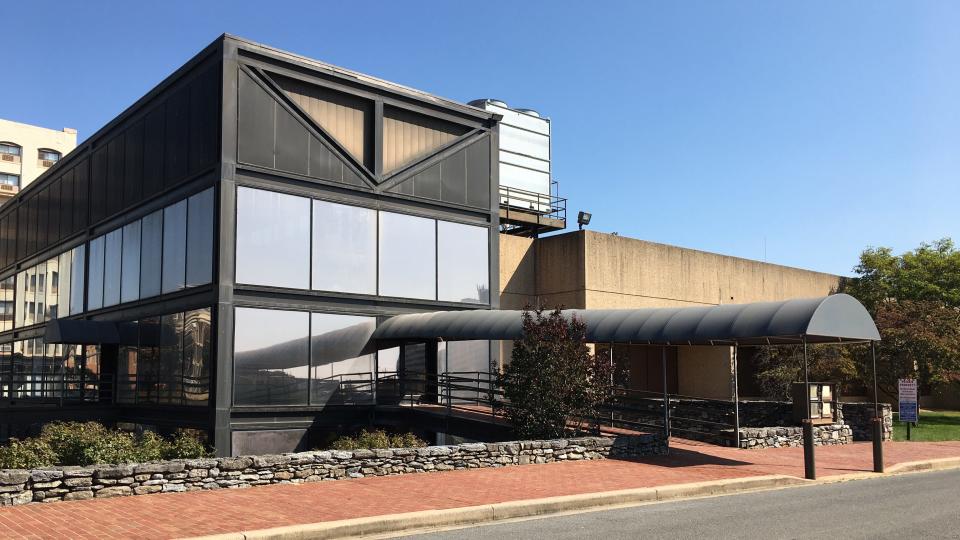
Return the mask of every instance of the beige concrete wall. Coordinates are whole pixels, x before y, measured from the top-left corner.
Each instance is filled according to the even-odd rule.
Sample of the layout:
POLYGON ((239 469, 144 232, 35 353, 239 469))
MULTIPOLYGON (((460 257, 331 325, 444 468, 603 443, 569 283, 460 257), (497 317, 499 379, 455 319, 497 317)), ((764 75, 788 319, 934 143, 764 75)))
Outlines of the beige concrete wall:
MULTIPOLYGON (((0 119, 0 142, 12 143, 21 147, 20 161, 15 163, 0 160, 0 173, 20 175, 20 189, 24 188, 49 168, 43 166, 38 158, 38 149, 47 149, 57 151, 64 156, 76 147, 77 139, 77 133, 75 129, 65 128, 61 131, 0 119)), ((0 203, 4 202, 13 196, 17 191, 1 190, 0 195, 0 203)))
POLYGON ((681 346, 678 348, 678 391, 679 395, 719 399, 732 399, 732 348, 727 346, 722 347, 681 346))
POLYGON ((528 305, 541 305, 547 308, 562 306, 568 308, 583 308, 585 296, 583 262, 584 258, 583 245, 574 237, 564 237, 556 241, 546 242, 503 234, 500 237, 500 257, 501 309, 521 309, 528 305))
MULTIPOLYGON (((500 235, 501 306, 505 309, 519 309, 537 299, 546 307, 561 305, 570 308, 628 308, 696 306, 781 300, 828 295, 839 285, 839 276, 590 231, 577 231, 536 240, 500 235)), ((731 347, 680 347, 678 358, 678 391, 684 395, 725 399, 731 398, 732 352, 731 347)))
POLYGON ((587 308, 651 307, 745 303, 827 295, 837 288, 840 279, 833 275, 639 240, 583 230, 570 236, 581 236, 586 256, 584 287, 587 308))

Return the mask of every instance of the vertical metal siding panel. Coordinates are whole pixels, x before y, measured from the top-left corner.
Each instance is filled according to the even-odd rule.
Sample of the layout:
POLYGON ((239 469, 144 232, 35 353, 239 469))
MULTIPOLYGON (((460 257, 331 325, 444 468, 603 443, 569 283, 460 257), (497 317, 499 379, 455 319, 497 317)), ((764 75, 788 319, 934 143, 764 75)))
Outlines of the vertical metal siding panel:
POLYGON ((61 240, 72 234, 75 230, 73 220, 73 206, 75 205, 74 186, 74 169, 65 172, 61 180, 61 202, 60 235, 61 240))
POLYGON ((468 205, 486 209, 490 208, 490 137, 484 137, 466 148, 466 196, 468 205))
POLYGON ((52 181, 49 188, 50 192, 48 214, 48 225, 49 229, 48 238, 48 245, 52 245, 58 242, 60 238, 60 218, 61 192, 62 176, 52 181))
POLYGON ((276 142, 276 167, 281 170, 307 175, 308 170, 308 148, 309 142, 307 129, 301 124, 285 109, 277 105, 276 142))
POLYGON ((144 141, 144 121, 140 120, 126 131, 124 163, 123 194, 123 205, 125 209, 137 204, 142 200, 143 188, 143 163, 144 141))
POLYGON ((274 148, 275 101, 255 82, 246 73, 240 72, 238 86, 239 97, 238 104, 238 159, 244 162, 271 168, 275 167, 274 148))
POLYGON ((441 199, 446 202, 461 204, 466 204, 466 167, 465 152, 462 150, 445 159, 442 163, 441 171, 442 181, 442 194, 441 199))
POLYGON ((356 159, 368 166, 372 156, 367 140, 367 130, 372 117, 372 104, 366 100, 287 78, 277 77, 276 82, 298 106, 299 106, 322 128, 356 159))
POLYGON ((88 159, 84 159, 80 164, 73 168, 74 176, 74 212, 73 231, 79 231, 87 226, 89 219, 89 207, 90 193, 89 168, 88 159))
POLYGON ((143 170, 143 181, 142 195, 145 200, 163 189, 165 146, 165 125, 166 119, 165 106, 162 104, 146 115, 144 131, 143 170))
POLYGON ((188 170, 189 125, 187 119, 189 112, 190 88, 185 86, 178 89, 167 99, 166 110, 166 143, 164 184, 165 188, 174 186, 184 179, 188 170))
POLYGON ((119 212, 123 206, 123 194, 124 188, 123 184, 124 176, 124 133, 113 138, 108 144, 107 186, 106 184, 107 196, 107 206, 106 215, 111 216, 119 212))
POLYGON ((190 136, 189 155, 189 171, 191 175, 199 172, 214 162, 216 158, 216 146, 217 138, 215 129, 218 123, 219 100, 217 94, 219 87, 218 81, 219 71, 216 65, 208 68, 193 81, 190 86, 190 94, 189 131, 190 136))
POLYGON ((27 238, 26 217, 27 214, 26 207, 22 204, 16 208, 14 212, 16 223, 16 230, 18 233, 16 236, 15 255, 15 259, 18 260, 22 259, 26 253, 26 236, 27 238))
POLYGON ((108 160, 107 147, 104 146, 99 148, 94 152, 92 166, 90 183, 91 187, 90 193, 91 213, 90 211, 90 223, 96 223, 102 220, 106 216, 107 208, 106 196, 107 186, 107 178, 108 160))

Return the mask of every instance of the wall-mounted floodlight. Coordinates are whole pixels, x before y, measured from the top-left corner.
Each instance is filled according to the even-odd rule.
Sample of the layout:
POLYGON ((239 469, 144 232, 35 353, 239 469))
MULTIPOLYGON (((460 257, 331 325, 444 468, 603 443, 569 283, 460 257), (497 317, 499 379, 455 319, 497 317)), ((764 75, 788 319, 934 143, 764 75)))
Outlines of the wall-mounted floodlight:
POLYGON ((579 230, 582 230, 584 225, 589 225, 592 217, 592 213, 581 211, 579 211, 577 219, 579 230))

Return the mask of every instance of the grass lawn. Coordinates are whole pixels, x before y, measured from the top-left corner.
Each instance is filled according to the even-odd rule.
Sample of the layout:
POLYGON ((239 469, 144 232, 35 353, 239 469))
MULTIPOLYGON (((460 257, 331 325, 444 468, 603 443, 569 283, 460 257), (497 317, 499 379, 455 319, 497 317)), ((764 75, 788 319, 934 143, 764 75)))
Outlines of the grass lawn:
MULTIPOLYGON (((911 429, 911 441, 947 441, 960 440, 960 411, 940 411, 920 410, 919 425, 911 429)), ((894 418, 894 441, 907 441, 907 428, 906 424, 898 421, 895 413, 894 418)))

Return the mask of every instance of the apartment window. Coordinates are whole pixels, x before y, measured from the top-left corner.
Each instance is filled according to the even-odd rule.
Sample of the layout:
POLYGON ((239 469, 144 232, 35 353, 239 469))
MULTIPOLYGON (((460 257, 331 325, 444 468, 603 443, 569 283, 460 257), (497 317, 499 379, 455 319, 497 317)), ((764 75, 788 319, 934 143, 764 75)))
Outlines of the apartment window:
POLYGON ((0 184, 5 185, 17 187, 21 186, 20 185, 20 176, 15 174, 0 173, 0 184))
POLYGON ((6 142, 4 143, 0 143, 0 161, 5 162, 19 163, 21 160, 21 154, 22 150, 20 146, 6 142))
POLYGON ((60 153, 56 151, 47 149, 39 149, 38 152, 38 162, 39 166, 44 167, 50 167, 62 158, 60 153))

